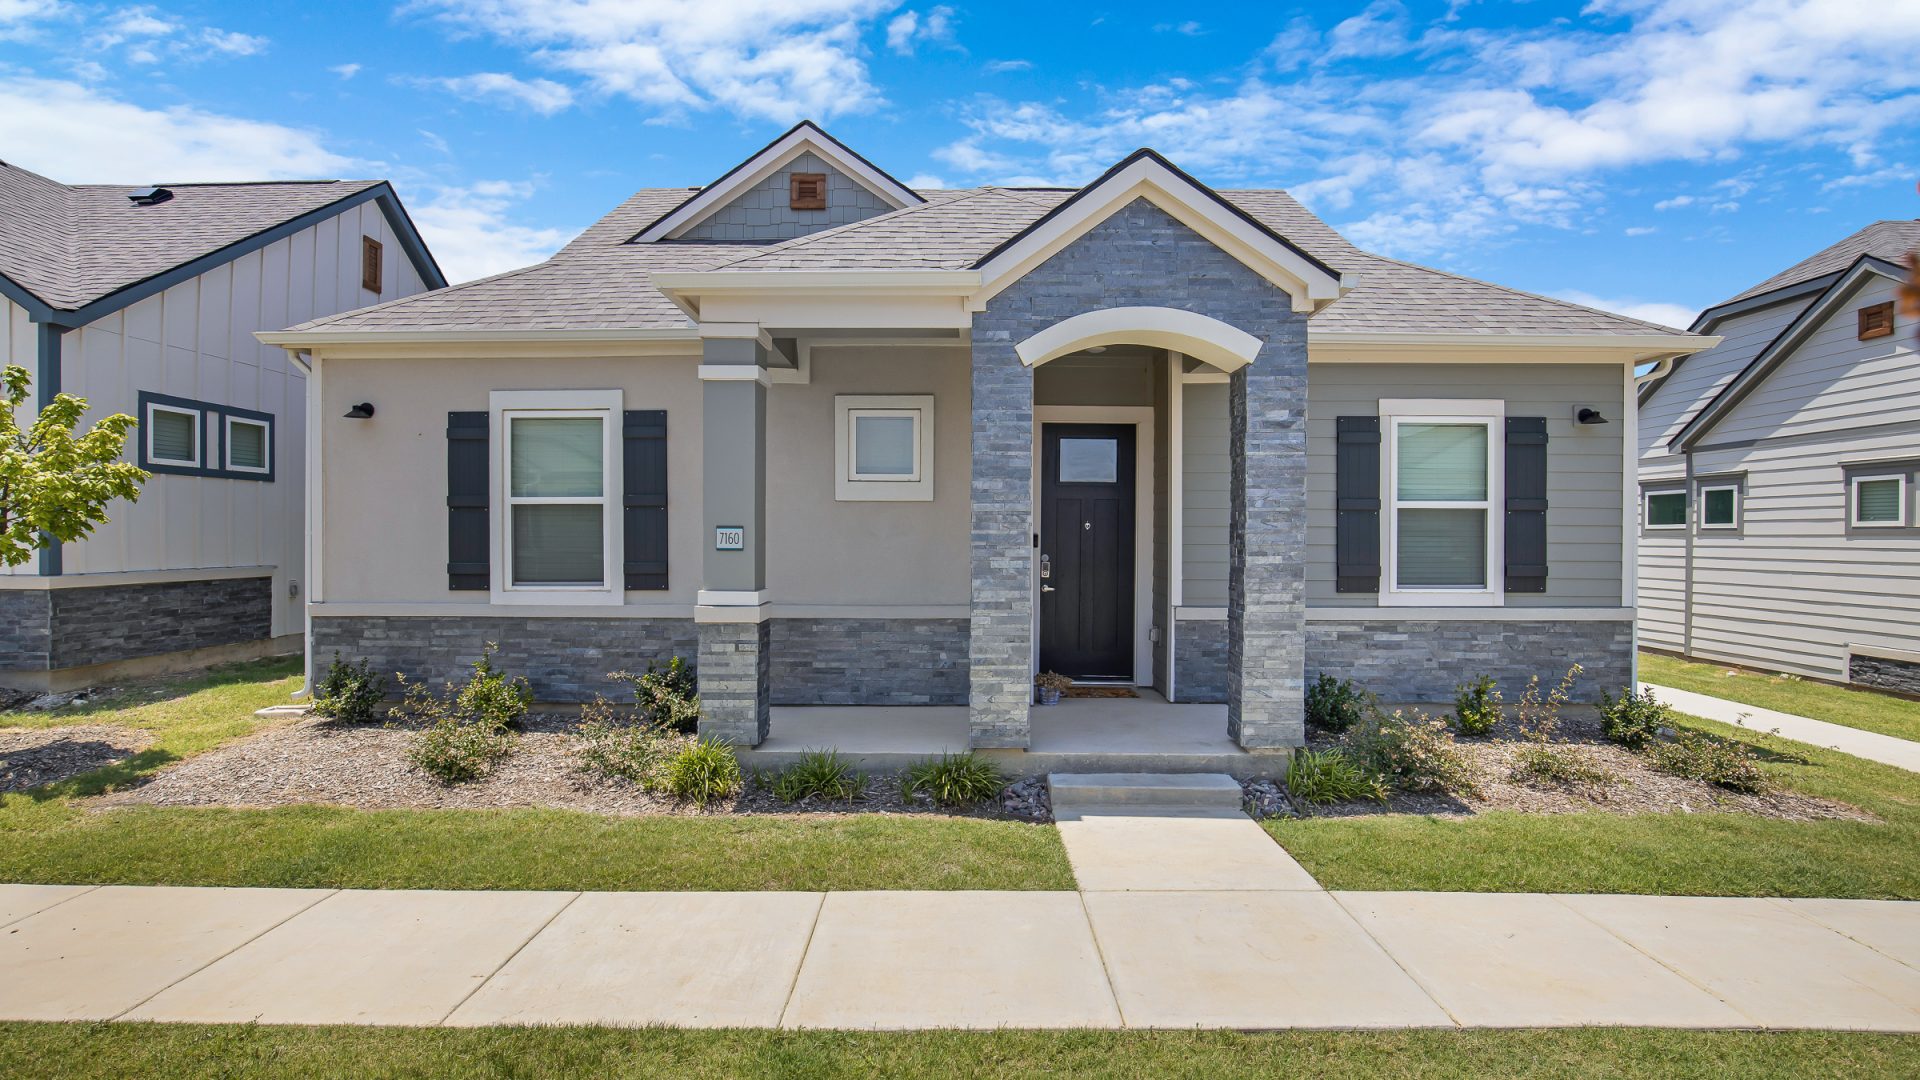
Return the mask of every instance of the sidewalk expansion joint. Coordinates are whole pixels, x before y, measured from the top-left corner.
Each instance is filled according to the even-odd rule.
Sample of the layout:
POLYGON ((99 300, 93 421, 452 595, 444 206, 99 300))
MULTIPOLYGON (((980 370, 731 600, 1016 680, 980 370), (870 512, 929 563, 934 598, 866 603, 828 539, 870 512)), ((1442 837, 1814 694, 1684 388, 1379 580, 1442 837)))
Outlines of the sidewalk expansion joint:
POLYGON ((567 902, 557 909, 535 929, 505 958, 471 988, 436 1022, 436 1026, 444 1026, 453 1014, 491 981, 562 914, 581 898, 584 892, 574 892, 567 902))
POLYGON ((271 933, 340 893, 339 889, 325 890, 311 902, 292 912, 203 964, 196 967, 144 997, 109 1019, 118 1020, 133 1012, 167 991, 204 971, 271 933))

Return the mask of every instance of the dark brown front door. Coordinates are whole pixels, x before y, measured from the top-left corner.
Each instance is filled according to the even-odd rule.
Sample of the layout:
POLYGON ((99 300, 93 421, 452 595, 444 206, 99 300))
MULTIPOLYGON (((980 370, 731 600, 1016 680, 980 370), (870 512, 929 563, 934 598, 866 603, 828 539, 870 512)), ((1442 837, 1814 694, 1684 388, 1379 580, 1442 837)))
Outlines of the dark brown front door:
POLYGON ((1116 424, 1047 423, 1042 426, 1041 497, 1041 581, 1040 664, 1042 671, 1055 671, 1079 679, 1130 678, 1133 674, 1135 531, 1135 427, 1116 424))

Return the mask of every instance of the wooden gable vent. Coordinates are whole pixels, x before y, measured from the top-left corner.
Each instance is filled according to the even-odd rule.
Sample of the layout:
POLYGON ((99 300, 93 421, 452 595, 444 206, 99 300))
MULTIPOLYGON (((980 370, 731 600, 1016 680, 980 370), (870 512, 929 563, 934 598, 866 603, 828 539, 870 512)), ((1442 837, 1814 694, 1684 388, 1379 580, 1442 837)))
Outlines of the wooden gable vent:
POLYGON ((790 210, 825 210, 827 206, 827 178, 825 173, 790 173, 790 210))
POLYGON ((1864 307, 1858 310, 1858 339, 1864 341, 1892 335, 1894 331, 1894 303, 1888 301, 1864 307))
POLYGON ((381 242, 371 237, 363 236, 361 269, 363 289, 377 293, 382 292, 383 280, 383 263, 382 258, 383 246, 381 242))

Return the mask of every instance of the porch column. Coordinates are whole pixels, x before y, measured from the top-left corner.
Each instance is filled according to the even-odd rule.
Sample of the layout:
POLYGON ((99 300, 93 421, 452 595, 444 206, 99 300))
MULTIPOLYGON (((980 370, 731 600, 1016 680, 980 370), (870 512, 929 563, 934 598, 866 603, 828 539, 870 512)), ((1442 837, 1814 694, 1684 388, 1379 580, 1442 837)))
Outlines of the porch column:
POLYGON ((1304 659, 1305 637, 1304 560, 1306 552, 1306 384, 1305 319, 1295 317, 1273 326, 1256 360, 1232 373, 1229 410, 1230 496, 1230 568, 1228 622, 1228 733, 1241 747, 1251 750, 1304 746, 1304 659))
POLYGON ((757 746, 768 735, 770 710, 769 675, 769 632, 765 578, 765 458, 769 344, 758 327, 750 324, 702 325, 703 437, 703 587, 698 593, 695 617, 699 627, 697 675, 702 711, 698 733, 742 746, 757 746))
POLYGON ((1015 354, 1013 329, 1005 312, 975 314, 972 333, 971 436, 971 582, 969 722, 972 747, 1025 748, 1029 743, 1029 709, 1032 698, 1033 595, 1031 574, 1034 529, 1032 502, 1033 374, 1015 354))

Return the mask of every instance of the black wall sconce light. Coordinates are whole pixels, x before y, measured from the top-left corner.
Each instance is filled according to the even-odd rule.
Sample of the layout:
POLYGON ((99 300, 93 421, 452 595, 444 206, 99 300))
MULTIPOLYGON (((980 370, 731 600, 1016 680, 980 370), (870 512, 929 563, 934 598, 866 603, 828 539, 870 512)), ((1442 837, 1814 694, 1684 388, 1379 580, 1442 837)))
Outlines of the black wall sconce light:
POLYGON ((1580 406, 1575 408, 1575 419, 1578 424, 1585 425, 1596 425, 1605 424, 1609 422, 1599 411, 1591 407, 1580 406))
POLYGON ((364 402, 352 406, 344 416, 350 419, 365 419, 372 418, 375 414, 375 406, 370 403, 364 402))

